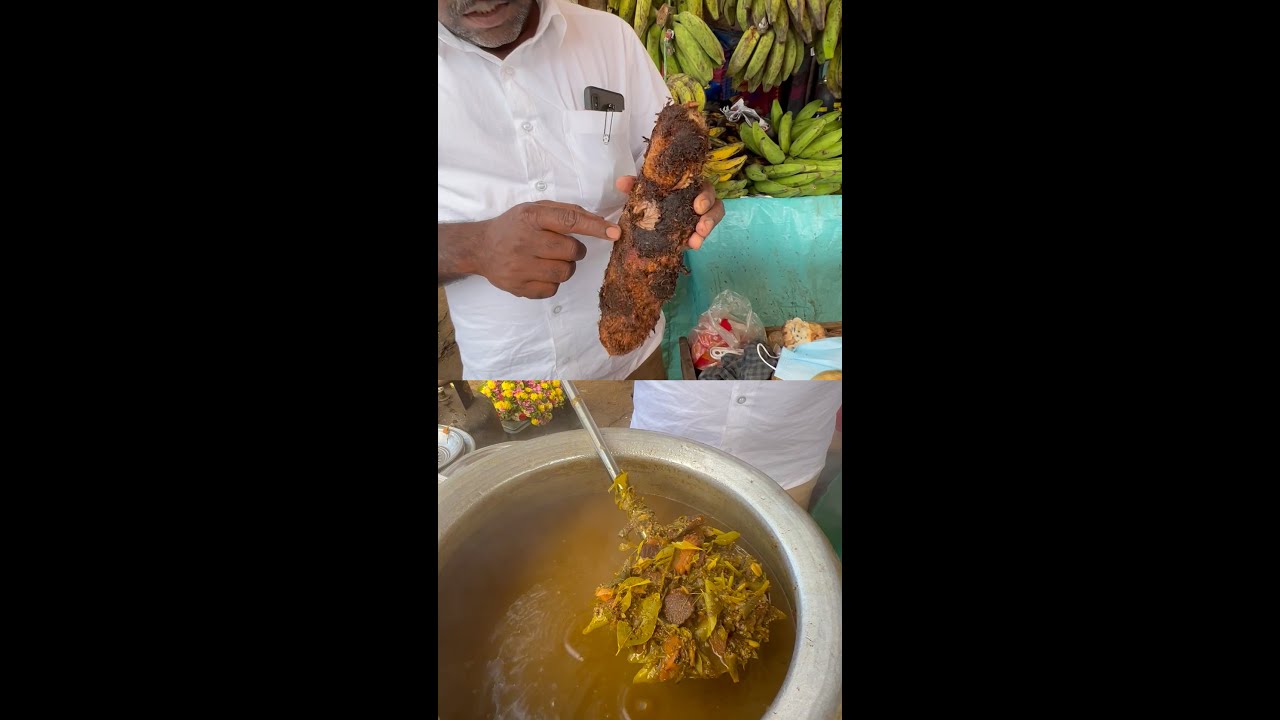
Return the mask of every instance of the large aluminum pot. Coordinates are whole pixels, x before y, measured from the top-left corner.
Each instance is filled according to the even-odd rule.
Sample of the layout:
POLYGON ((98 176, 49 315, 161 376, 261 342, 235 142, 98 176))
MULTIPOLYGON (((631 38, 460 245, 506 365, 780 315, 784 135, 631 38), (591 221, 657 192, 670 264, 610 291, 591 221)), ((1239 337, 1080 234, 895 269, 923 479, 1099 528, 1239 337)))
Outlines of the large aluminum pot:
MULTIPOLYGON (((788 674, 764 717, 773 720, 829 720, 840 716, 842 696, 842 580, 838 561, 830 545, 812 519, 769 476, 727 454, 697 442, 655 432, 608 428, 602 430, 605 441, 623 469, 634 478, 645 478, 639 492, 665 496, 709 512, 728 527, 738 530, 777 577, 773 586, 785 592, 796 615, 796 644, 788 674)), ((608 477, 585 431, 567 431, 520 443, 515 451, 496 452, 438 483, 438 574, 458 547, 472 533, 500 522, 504 512, 526 501, 556 493, 578 494, 586 476, 607 489, 608 477)))

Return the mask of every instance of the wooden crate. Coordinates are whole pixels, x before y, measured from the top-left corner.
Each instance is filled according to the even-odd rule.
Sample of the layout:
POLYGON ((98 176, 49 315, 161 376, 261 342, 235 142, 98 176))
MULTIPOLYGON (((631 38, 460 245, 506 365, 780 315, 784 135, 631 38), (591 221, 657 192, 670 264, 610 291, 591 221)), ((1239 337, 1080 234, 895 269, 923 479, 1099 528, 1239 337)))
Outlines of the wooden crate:
MULTIPOLYGON (((694 367, 690 344, 686 336, 681 336, 679 340, 680 364, 683 380, 696 380, 698 372, 694 367)), ((828 337, 842 337, 842 321, 817 323, 826 331, 828 337)), ((782 330, 784 326, 770 326, 765 329, 766 337, 771 333, 782 330)))

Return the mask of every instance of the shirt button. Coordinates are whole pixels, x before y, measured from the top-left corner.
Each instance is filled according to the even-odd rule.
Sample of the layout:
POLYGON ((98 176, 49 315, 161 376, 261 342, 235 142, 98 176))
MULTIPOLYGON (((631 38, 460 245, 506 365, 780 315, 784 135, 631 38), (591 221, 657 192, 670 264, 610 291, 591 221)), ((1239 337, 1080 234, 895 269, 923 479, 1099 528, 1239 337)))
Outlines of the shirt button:
POLYGON ((740 396, 737 400, 738 404, 745 404, 746 400, 746 396, 740 396))
POLYGON ((557 314, 561 313, 562 309, 562 307, 558 305, 553 308, 553 314, 557 314))
POLYGON ((544 191, 547 187, 547 183, 544 181, 539 181, 535 184, 535 188, 540 191, 544 191))
POLYGON ((514 70, 509 67, 505 67, 501 69, 501 74, 506 78, 510 78, 514 74, 514 70))
POLYGON ((521 125, 521 128, 527 132, 531 131, 533 127, 531 123, 527 122, 526 122, 521 125))

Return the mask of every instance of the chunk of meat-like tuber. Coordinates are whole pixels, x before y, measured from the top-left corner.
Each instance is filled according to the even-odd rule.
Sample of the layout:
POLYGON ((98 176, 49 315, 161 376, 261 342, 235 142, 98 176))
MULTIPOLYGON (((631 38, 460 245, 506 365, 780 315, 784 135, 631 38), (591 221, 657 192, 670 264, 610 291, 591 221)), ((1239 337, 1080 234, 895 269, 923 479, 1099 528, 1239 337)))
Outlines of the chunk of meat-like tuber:
POLYGON ((709 146, 705 119, 695 103, 669 105, 660 113, 647 149, 644 163, 620 218, 621 238, 614 243, 600 294, 601 319, 598 327, 601 341, 610 355, 625 355, 640 346, 654 329, 659 318, 662 304, 674 294, 678 272, 685 270, 682 253, 700 218, 694 211, 694 201, 701 189, 701 178, 709 146))

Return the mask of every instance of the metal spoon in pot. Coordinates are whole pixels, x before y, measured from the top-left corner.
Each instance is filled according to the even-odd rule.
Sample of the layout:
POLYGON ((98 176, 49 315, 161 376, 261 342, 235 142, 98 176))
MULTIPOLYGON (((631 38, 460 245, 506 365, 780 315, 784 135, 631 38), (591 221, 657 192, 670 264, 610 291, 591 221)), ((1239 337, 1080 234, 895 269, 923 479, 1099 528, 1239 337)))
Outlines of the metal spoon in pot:
POLYGON ((588 434, 612 482, 616 480, 621 473, 620 469, 606 445, 598 427, 572 382, 567 380, 561 380, 561 387, 578 417, 583 428, 588 434))

